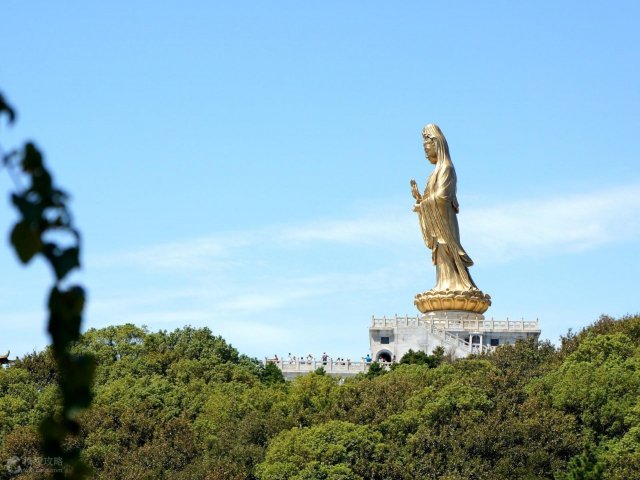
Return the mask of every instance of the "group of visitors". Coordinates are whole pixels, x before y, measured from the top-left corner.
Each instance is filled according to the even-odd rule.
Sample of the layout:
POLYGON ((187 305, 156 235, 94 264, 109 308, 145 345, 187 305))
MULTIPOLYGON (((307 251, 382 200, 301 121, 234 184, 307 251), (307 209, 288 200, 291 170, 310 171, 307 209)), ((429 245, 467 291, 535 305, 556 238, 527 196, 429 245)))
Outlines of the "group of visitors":
MULTIPOLYGON (((311 354, 309 354, 305 357, 301 355, 297 357, 289 353, 287 357, 287 362, 290 364, 300 364, 302 365, 307 364, 311 365, 318 360, 311 354)), ((351 363, 351 359, 338 358, 334 359, 324 352, 320 357, 320 362, 324 365, 329 363, 345 365, 351 363)), ((277 355, 274 357, 277 363, 277 355)))
POLYGON ((311 354, 309 354, 305 357, 301 355, 298 357, 294 356, 290 353, 289 352, 287 360, 289 364, 297 364, 295 363, 304 364, 311 364, 315 361, 315 357, 311 354))
MULTIPOLYGON (((307 364, 312 366, 317 359, 311 354, 304 356, 296 356, 289 353, 286 360, 282 359, 282 363, 287 363, 291 365, 298 364, 303 365, 307 364)), ((352 363, 351 359, 340 357, 334 359, 325 352, 320 356, 320 362, 324 365, 330 364, 335 365, 351 365, 352 363)), ((390 361, 384 357, 380 357, 377 361, 380 363, 396 363, 395 354, 390 361)), ((362 357, 362 361, 367 364, 369 364, 373 361, 371 356, 368 352, 365 357, 362 357)), ((267 359, 268 362, 279 364, 281 360, 277 354, 271 359, 267 359)))

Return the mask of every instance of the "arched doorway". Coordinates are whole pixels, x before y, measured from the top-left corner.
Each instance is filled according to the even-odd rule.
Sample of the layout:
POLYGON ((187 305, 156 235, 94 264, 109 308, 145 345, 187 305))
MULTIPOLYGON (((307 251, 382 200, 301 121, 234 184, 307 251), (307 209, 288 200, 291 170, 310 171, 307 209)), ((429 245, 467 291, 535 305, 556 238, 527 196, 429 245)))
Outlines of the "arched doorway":
POLYGON ((390 352, 386 351, 382 351, 377 353, 376 361, 381 362, 385 362, 390 363, 392 359, 392 356, 390 352))

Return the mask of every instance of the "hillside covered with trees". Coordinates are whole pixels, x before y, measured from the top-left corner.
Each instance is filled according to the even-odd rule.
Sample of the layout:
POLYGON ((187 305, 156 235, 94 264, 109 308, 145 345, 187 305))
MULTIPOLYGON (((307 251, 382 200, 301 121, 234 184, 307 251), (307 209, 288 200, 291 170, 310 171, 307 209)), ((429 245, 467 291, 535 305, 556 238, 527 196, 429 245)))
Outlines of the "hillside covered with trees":
MULTIPOLYGON (((414 355, 389 371, 378 369, 342 383, 320 371, 286 383, 276 366, 264 365, 242 354, 208 329, 183 328, 172 332, 152 332, 130 325, 88 330, 74 348, 77 353, 91 353, 97 361, 92 408, 79 414, 81 430, 68 445, 79 449, 98 479, 154 479, 265 480, 446 479, 481 479, 588 478, 635 479, 640 471, 640 316, 615 320, 605 316, 578 334, 567 334, 558 349, 547 343, 501 346, 494 354, 450 362, 440 355, 414 355)), ((19 458, 20 474, 1 468, 0 478, 41 478, 29 459, 40 458, 38 425, 48 412, 60 405, 56 367, 50 349, 28 355, 0 371, 0 461, 19 458)))

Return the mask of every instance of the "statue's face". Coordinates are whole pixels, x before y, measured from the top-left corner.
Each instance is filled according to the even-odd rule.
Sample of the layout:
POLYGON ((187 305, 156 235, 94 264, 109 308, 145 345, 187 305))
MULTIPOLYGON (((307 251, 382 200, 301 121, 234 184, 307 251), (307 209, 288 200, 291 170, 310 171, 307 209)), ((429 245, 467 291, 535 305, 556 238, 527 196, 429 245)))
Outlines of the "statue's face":
POLYGON ((434 164, 437 162, 437 154, 436 145, 434 139, 428 135, 423 137, 423 145, 426 156, 431 163, 434 164))

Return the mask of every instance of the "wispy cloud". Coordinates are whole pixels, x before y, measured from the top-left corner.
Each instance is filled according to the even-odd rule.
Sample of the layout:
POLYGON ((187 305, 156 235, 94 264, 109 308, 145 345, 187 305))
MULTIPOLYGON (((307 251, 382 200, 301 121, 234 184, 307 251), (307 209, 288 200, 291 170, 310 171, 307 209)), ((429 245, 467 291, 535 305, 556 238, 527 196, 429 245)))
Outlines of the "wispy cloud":
POLYGON ((415 222, 410 216, 404 218, 392 215, 376 217, 368 214, 362 216, 344 219, 311 221, 300 225, 278 225, 255 230, 248 230, 154 245, 132 251, 97 254, 89 258, 90 267, 101 268, 117 267, 124 265, 150 270, 195 272, 205 270, 210 271, 234 267, 243 262, 248 250, 275 249, 285 250, 292 247, 300 247, 313 248, 318 245, 327 244, 383 246, 392 243, 403 242, 407 232, 415 222))
POLYGON ((323 220, 286 228, 277 235, 276 239, 285 244, 323 242, 346 244, 371 245, 401 241, 406 233, 416 224, 414 219, 409 215, 394 215, 387 212, 376 216, 369 214, 359 217, 337 220, 323 220))
POLYGON ((100 268, 109 267, 123 264, 153 270, 187 270, 194 271, 228 266, 233 263, 233 250, 245 247, 252 243, 240 234, 204 237, 154 245, 132 251, 118 252, 111 252, 90 257, 90 266, 100 268))
POLYGON ((401 277, 394 275, 392 269, 385 268, 363 272, 330 272, 322 274, 303 276, 287 276, 280 273, 275 273, 272 281, 267 284, 261 284, 249 281, 239 288, 239 292, 231 293, 214 306, 219 314, 233 315, 246 313, 271 311, 286 307, 299 307, 309 300, 340 294, 368 291, 384 291, 394 286, 401 277))
POLYGON ((462 232, 463 238, 471 238, 481 250, 480 254, 489 262, 503 262, 526 256, 545 256, 583 251, 607 244, 640 238, 640 186, 627 186, 582 194, 517 201, 511 204, 472 209, 465 213, 462 232))
MULTIPOLYGON (((508 203, 465 209, 460 218, 463 245, 474 244, 473 256, 482 258, 486 262, 506 262, 520 257, 563 254, 589 249, 602 245, 640 237, 640 186, 634 185, 571 195, 518 200, 508 203)), ((257 230, 251 229, 151 246, 135 251, 103 254, 90 258, 91 265, 99 268, 124 265, 154 271, 198 273, 235 270, 250 258, 267 258, 267 262, 274 262, 290 248, 321 249, 324 244, 352 246, 361 246, 368 249, 409 246, 421 241, 416 218, 407 208, 391 205, 379 212, 369 212, 344 218, 315 220, 295 225, 277 225, 257 230)))
POLYGON ((232 342, 235 347, 239 348, 241 352, 260 352, 264 355, 270 356, 275 352, 284 352, 287 348, 290 349, 297 344, 298 334, 290 329, 285 328, 281 326, 267 324, 262 321, 238 321, 223 324, 215 333, 220 334, 226 339, 234 339, 232 342))

